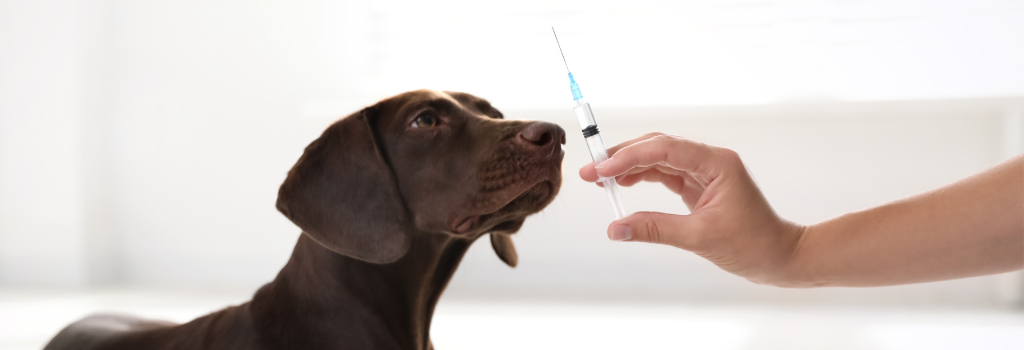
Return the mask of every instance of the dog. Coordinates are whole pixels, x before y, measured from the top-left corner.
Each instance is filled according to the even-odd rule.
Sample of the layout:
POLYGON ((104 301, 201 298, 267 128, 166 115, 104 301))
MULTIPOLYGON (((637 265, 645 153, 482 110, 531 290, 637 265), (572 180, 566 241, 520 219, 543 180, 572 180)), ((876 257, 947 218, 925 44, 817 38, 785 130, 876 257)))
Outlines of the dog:
POLYGON ((261 287, 249 302, 218 311, 184 324, 147 320, 125 315, 91 315, 66 327, 51 340, 44 350, 199 349, 434 349, 428 333, 435 305, 471 243, 486 233, 499 258, 513 268, 519 259, 509 236, 520 229, 526 217, 545 208, 560 190, 565 131, 554 124, 536 121, 507 120, 488 101, 465 93, 416 90, 388 98, 337 121, 307 147, 279 189, 276 208, 303 231, 290 258, 275 280, 261 287))

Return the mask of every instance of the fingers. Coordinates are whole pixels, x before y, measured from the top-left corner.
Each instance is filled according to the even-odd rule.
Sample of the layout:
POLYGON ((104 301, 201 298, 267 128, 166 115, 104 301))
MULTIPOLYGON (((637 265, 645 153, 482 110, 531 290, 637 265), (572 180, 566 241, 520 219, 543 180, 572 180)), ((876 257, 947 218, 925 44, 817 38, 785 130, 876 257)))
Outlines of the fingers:
POLYGON ((696 206, 700 199, 703 195, 706 188, 706 184, 703 184, 689 174, 684 174, 682 177, 682 184, 676 189, 669 187, 675 192, 681 195, 682 199, 692 213, 696 208, 696 206))
POLYGON ((608 235, 611 240, 620 241, 635 241, 670 245, 686 249, 689 235, 699 234, 693 232, 689 232, 688 228, 691 216, 677 215, 655 212, 638 212, 609 224, 608 235))
POLYGON ((617 176, 637 167, 647 167, 659 165, 686 172, 692 172, 702 176, 714 178, 716 174, 716 167, 708 165, 715 165, 722 156, 728 154, 720 149, 690 140, 674 136, 658 134, 652 137, 634 143, 618 149, 612 158, 595 168, 593 175, 595 179, 599 175, 603 177, 617 176))
POLYGON ((671 190, 675 191, 675 187, 678 185, 682 186, 682 179, 680 176, 663 172, 658 169, 635 168, 623 175, 616 177, 616 179, 621 186, 631 186, 642 181, 651 182, 658 182, 662 183, 671 190))
POLYGON ((653 138, 661 136, 666 136, 665 134, 656 132, 652 132, 641 136, 618 144, 612 147, 607 149, 607 152, 610 157, 617 153, 617 152, 623 148, 634 144, 640 142, 653 138))
MULTIPOLYGON (((623 142, 607 149, 607 152, 610 157, 615 155, 619 150, 630 145, 656 137, 660 136, 664 136, 664 134, 658 133, 649 133, 640 137, 623 142)), ((581 178, 586 181, 591 182, 595 182, 600 178, 595 170, 595 164, 591 162, 582 167, 579 172, 581 178)))
POLYGON ((595 166, 593 162, 583 166, 579 171, 579 175, 584 181, 591 182, 596 182, 599 178, 595 169, 595 166))

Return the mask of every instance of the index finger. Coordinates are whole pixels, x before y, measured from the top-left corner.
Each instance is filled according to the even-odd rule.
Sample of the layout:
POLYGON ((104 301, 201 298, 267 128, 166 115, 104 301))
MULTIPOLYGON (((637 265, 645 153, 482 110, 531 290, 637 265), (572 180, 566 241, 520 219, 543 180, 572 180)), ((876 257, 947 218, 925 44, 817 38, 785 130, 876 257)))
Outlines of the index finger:
POLYGON ((604 177, 611 177, 623 174, 635 167, 648 167, 656 164, 669 167, 677 170, 695 173, 710 178, 717 177, 717 167, 709 166, 718 162, 721 157, 720 149, 714 148, 708 145, 680 137, 669 135, 657 135, 619 148, 611 158, 600 165, 596 170, 595 174, 604 177))
MULTIPOLYGON (((649 133, 640 137, 625 141, 607 149, 610 158, 621 149, 639 142, 647 140, 654 137, 662 136, 665 134, 657 133, 649 133)), ((592 162, 584 166, 579 170, 579 174, 582 179, 589 182, 596 182, 599 178, 598 173, 595 169, 595 164, 592 162)))

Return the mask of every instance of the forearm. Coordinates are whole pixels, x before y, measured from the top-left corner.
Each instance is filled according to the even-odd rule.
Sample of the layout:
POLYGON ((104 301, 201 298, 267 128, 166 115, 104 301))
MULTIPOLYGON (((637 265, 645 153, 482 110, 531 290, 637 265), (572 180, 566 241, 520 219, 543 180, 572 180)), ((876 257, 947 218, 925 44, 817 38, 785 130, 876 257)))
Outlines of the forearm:
POLYGON ((1024 269, 1024 157, 1019 156, 992 169, 933 191, 863 211, 849 214, 807 227, 791 259, 791 277, 797 286, 880 286, 933 281, 983 275, 1024 269))

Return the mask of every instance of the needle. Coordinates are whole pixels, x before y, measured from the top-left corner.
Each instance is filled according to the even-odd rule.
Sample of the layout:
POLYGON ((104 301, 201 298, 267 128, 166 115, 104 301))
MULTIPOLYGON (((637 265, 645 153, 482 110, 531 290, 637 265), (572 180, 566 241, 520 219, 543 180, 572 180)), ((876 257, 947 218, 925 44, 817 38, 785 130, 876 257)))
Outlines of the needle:
POLYGON ((560 46, 560 42, 558 41, 557 34, 554 29, 552 25, 551 27, 556 40, 556 44, 558 45, 560 53, 563 59, 563 63, 564 63, 567 69, 567 72, 569 72, 569 69, 567 65, 567 62, 564 56, 564 52, 562 50, 560 46))
MULTIPOLYGON (((574 110, 580 124, 581 130, 585 139, 595 165, 600 164, 609 159, 608 154, 599 130, 590 104, 584 100, 578 85, 569 69, 554 28, 552 27, 552 31, 554 35, 567 70, 570 83, 570 88, 576 106, 574 110)), ((607 195, 614 211, 616 219, 624 218, 627 215, 622 202, 618 184, 614 177, 598 179, 603 183, 607 195)))

